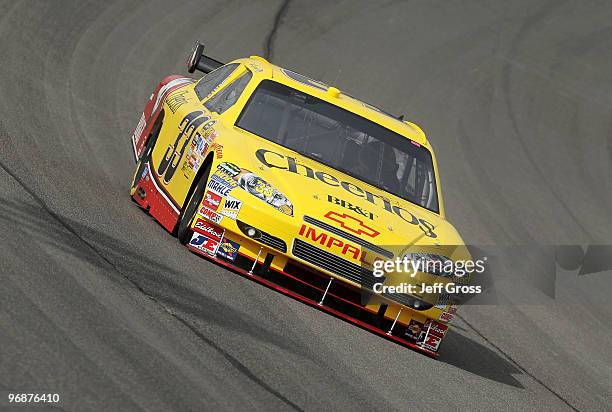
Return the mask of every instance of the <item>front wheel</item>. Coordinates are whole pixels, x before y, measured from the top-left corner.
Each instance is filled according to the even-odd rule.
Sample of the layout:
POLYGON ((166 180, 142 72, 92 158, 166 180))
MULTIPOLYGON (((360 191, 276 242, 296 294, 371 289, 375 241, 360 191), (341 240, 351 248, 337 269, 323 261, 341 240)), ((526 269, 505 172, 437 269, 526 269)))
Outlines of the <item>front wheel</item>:
POLYGON ((211 162, 205 168, 196 186, 181 213, 179 224, 177 232, 177 237, 181 244, 186 244, 190 240, 192 233, 190 226, 198 210, 198 207, 203 197, 205 192, 209 174, 211 169, 211 162))

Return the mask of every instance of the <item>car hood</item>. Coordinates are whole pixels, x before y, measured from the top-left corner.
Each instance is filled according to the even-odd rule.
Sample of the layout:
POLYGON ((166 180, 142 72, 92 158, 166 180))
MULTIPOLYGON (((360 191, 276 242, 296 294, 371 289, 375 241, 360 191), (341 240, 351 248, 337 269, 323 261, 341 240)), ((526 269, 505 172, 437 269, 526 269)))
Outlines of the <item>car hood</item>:
POLYGON ((421 245, 440 247, 447 245, 463 245, 463 241, 453 226, 443 218, 436 214, 316 161, 242 130, 235 128, 224 133, 229 139, 220 139, 225 147, 223 151, 223 161, 232 163, 242 169, 246 169, 270 184, 285 196, 293 206, 293 219, 298 227, 305 221, 314 219, 334 227, 368 242, 385 247, 393 251, 396 256, 410 246, 421 245))

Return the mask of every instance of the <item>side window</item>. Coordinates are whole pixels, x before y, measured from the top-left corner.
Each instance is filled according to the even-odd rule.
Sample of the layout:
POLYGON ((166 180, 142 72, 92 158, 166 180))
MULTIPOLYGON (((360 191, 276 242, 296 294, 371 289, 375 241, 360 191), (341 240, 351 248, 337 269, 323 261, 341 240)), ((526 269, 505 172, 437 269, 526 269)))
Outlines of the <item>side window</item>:
POLYGON ((251 79, 253 74, 249 71, 240 76, 218 93, 204 103, 205 107, 209 110, 221 114, 234 105, 251 79))
POLYGON ((198 83, 195 88, 195 92, 201 101, 202 100, 207 97, 218 87, 222 84, 239 65, 236 63, 232 63, 221 67, 204 76, 198 83))

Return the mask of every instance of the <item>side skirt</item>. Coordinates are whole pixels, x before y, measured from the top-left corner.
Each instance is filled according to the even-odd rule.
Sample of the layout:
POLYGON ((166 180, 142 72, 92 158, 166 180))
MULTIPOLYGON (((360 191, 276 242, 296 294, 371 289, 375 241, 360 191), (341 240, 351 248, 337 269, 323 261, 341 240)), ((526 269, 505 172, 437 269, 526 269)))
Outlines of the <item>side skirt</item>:
POLYGON ((167 231, 172 233, 178 221, 180 212, 179 210, 158 185, 156 176, 152 172, 150 162, 148 162, 140 178, 137 188, 132 197, 137 204, 142 208, 148 211, 152 217, 156 219, 167 231))

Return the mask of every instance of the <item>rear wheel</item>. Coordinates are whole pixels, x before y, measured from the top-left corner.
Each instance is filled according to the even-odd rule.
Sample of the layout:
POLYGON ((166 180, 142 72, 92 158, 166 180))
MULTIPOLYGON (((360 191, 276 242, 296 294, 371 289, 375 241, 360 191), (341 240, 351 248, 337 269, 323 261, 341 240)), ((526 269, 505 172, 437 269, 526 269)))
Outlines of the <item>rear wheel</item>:
POLYGON ((212 162, 209 162, 206 166, 196 186, 181 213, 177 234, 177 238, 182 244, 186 244, 190 240, 192 233, 190 226, 197 212, 200 203, 203 197, 205 192, 209 174, 211 169, 212 162))
POLYGON ((143 172, 147 164, 151 160, 151 155, 162 126, 163 112, 158 116, 158 119, 155 124, 148 139, 142 154, 138 160, 136 167, 135 173, 133 177, 130 193, 132 196, 137 189, 138 184, 141 178, 143 172))

